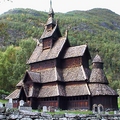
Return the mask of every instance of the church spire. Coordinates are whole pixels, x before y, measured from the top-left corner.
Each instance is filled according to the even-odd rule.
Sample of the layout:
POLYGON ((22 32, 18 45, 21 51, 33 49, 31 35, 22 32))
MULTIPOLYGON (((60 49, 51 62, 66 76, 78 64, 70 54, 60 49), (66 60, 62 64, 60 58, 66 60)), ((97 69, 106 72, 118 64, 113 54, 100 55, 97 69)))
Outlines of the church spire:
POLYGON ((50 0, 50 7, 48 15, 49 13, 49 17, 55 18, 54 17, 54 12, 52 6, 52 0, 50 0))

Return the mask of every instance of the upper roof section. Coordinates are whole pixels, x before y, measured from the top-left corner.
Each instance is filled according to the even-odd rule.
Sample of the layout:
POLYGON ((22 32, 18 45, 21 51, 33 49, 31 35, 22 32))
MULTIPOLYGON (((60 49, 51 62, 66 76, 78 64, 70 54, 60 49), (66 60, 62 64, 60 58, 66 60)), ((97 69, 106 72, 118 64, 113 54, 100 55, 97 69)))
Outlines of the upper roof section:
POLYGON ((36 46, 36 47, 31 56, 27 63, 28 64, 29 64, 42 61, 47 60, 54 59, 59 57, 60 53, 62 50, 64 46, 67 41, 67 38, 66 37, 62 37, 60 38, 55 42, 54 46, 50 49, 43 50, 43 46, 39 45, 41 46, 36 46))
POLYGON ((88 53, 88 58, 91 58, 88 48, 88 46, 86 45, 79 45, 81 46, 69 47, 66 51, 66 52, 64 56, 64 58, 69 58, 76 57, 83 56, 86 50, 88 53))
POLYGON ((94 58, 92 62, 93 63, 103 63, 103 62, 100 56, 97 54, 94 58))

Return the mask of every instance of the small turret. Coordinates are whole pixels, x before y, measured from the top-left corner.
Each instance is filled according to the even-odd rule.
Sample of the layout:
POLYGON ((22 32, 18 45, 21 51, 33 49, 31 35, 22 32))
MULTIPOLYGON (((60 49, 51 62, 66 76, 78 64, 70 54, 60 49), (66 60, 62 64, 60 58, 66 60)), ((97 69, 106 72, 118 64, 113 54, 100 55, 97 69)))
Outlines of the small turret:
POLYGON ((93 68, 99 68, 103 69, 103 62, 100 56, 97 54, 94 58, 92 62, 93 64, 93 68))
POLYGON ((103 67, 103 62, 100 56, 97 54, 94 58, 92 62, 93 64, 93 66, 90 77, 90 82, 93 83, 97 83, 108 84, 108 81, 104 72, 103 67))

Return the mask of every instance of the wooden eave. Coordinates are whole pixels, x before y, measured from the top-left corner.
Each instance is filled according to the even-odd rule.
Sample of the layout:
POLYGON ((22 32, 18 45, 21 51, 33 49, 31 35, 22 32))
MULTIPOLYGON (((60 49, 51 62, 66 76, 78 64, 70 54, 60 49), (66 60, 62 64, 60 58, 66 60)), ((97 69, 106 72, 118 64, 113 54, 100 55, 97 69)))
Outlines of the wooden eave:
POLYGON ((21 90, 22 89, 17 89, 15 90, 9 95, 4 99, 19 99, 20 94, 21 90))

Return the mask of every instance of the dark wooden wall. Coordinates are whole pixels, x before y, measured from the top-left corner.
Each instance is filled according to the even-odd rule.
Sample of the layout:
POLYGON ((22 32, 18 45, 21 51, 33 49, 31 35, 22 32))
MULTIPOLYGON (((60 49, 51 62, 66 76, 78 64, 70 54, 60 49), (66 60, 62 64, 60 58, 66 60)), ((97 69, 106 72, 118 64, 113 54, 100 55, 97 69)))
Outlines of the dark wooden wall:
POLYGON ((56 60, 48 60, 50 61, 46 61, 37 63, 31 64, 31 66, 30 70, 33 71, 39 72, 40 70, 44 70, 50 68, 54 68, 56 65, 56 60))
POLYGON ((64 59, 62 61, 62 68, 76 67, 80 66, 82 63, 82 58, 80 57, 76 58, 72 58, 64 59))
POLYGON ((118 109, 117 100, 117 96, 109 96, 105 95, 107 96, 98 96, 92 97, 92 105, 96 104, 99 105, 99 104, 103 105, 104 109, 109 109, 107 108, 111 109, 109 108, 114 109, 112 108, 117 109, 118 109))

